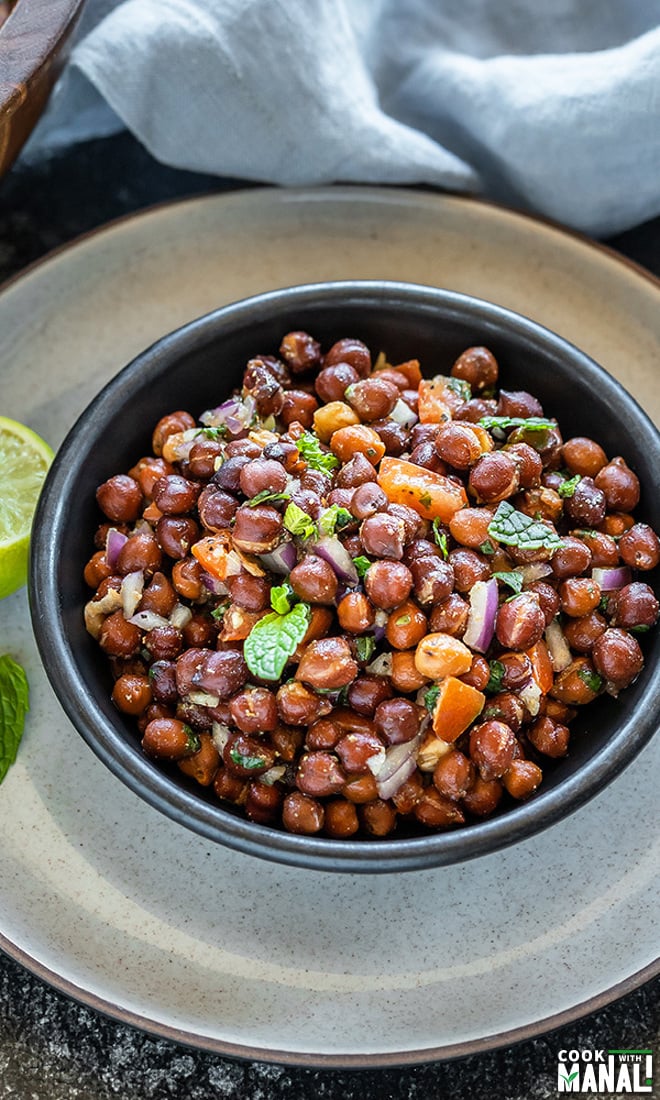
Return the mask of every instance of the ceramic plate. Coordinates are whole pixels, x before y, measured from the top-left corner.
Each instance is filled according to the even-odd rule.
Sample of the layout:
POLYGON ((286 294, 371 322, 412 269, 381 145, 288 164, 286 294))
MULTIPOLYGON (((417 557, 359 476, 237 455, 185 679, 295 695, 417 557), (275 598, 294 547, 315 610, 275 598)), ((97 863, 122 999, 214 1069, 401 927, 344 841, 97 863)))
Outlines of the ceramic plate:
MULTIPOLYGON (((1 646, 26 664, 33 703, 21 752, 0 790, 0 943, 6 951, 57 987, 100 1010, 162 1035, 230 1054, 292 1062, 350 1066, 422 1061, 480 1050, 544 1031, 601 1005, 654 974, 660 833, 656 802, 660 745, 657 738, 613 784, 570 818, 527 842, 469 863, 431 871, 374 877, 322 874, 267 863, 220 848, 167 820, 114 779, 68 723, 42 672, 30 628, 25 591, 0 605, 1 646)), ((266 289, 327 278, 386 277, 437 285, 491 299, 546 324, 587 351, 622 381, 652 415, 660 414, 660 288, 633 266, 552 226, 469 200, 400 190, 336 188, 313 191, 254 190, 165 206, 110 226, 32 268, 0 292, 1 411, 28 423, 56 446, 98 388, 132 356, 166 331, 223 303, 266 289)))

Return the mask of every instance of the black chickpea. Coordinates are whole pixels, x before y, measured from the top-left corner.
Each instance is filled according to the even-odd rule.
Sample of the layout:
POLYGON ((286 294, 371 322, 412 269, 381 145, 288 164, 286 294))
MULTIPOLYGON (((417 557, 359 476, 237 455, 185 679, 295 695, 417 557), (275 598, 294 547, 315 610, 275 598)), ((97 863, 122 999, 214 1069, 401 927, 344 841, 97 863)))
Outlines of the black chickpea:
POLYGON ((153 433, 152 451, 98 486, 93 555, 83 570, 92 595, 85 609, 85 624, 108 658, 114 705, 133 723, 146 754, 203 787, 253 823, 311 837, 378 839, 462 827, 532 795, 543 781, 544 759, 565 757, 578 708, 626 689, 643 671, 645 634, 657 623, 660 607, 652 586, 639 577, 660 565, 659 535, 634 514, 641 493, 637 476, 620 456, 609 458, 597 440, 578 435, 563 441, 559 423, 524 424, 545 414, 535 394, 497 388, 499 367, 489 348, 469 347, 454 362, 450 375, 424 382, 418 360, 391 362, 354 337, 340 338, 327 349, 304 330, 285 333, 276 354, 256 355, 247 362, 240 391, 196 422, 182 409, 160 418, 153 433))

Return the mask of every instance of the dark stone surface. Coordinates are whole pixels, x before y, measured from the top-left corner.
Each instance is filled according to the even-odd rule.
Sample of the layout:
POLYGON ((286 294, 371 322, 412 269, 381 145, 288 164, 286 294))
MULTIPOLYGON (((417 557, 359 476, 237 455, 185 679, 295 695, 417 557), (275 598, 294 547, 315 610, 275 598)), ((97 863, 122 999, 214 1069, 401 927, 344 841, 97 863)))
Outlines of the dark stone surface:
MULTIPOLYGON (((52 990, 13 961, 0 954, 0 1100, 212 1100, 362 1100, 545 1100, 556 1097, 556 1055, 561 1048, 652 1047, 657 1053, 660 1030, 660 977, 606 1008, 560 1030, 516 1046, 447 1063, 377 1071, 328 1071, 236 1062, 159 1039, 107 1019, 52 990)), ((51 249, 115 217, 170 198, 238 187, 241 182, 222 180, 160 166, 127 134, 83 145, 40 167, 16 168, 0 185, 0 280, 12 276, 51 249)), ((608 243, 660 276, 660 218, 613 238, 608 243)))

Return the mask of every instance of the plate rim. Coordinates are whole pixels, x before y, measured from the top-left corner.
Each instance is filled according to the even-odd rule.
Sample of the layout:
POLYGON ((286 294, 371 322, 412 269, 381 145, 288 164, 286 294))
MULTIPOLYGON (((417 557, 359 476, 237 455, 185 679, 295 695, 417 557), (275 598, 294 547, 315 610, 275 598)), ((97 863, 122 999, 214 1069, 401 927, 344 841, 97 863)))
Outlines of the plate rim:
MULTIPOLYGON (((555 1031, 603 1008, 638 989, 660 975, 660 956, 632 974, 586 999, 547 1017, 483 1037, 437 1047, 370 1054, 313 1054, 301 1051, 274 1050, 230 1041, 183 1029, 124 1007, 52 969, 23 948, 16 945, 0 930, 0 951, 61 994, 117 1022, 182 1045, 219 1054, 234 1059, 321 1069, 384 1069, 452 1060, 511 1046, 555 1031)), ((313 188, 284 188, 251 185, 169 198, 128 212, 92 228, 49 250, 0 283, 0 296, 69 252, 107 234, 111 235, 134 221, 166 212, 172 208, 254 196, 263 191, 277 201, 313 195, 315 201, 352 196, 408 196, 441 204, 446 200, 526 224, 527 229, 545 228, 632 273, 660 292, 660 277, 606 244, 549 218, 483 198, 439 189, 390 185, 339 184, 313 188)))
POLYGON ((477 1039, 434 1047, 391 1053, 384 1051, 371 1054, 314 1054, 298 1051, 277 1050, 232 1042, 179 1028, 118 1005, 54 971, 29 953, 13 944, 0 931, 0 950, 56 991, 118 1023, 193 1049, 205 1051, 240 1061, 259 1062, 321 1070, 369 1070, 402 1068, 454 1060, 514 1046, 541 1036, 548 1036, 559 1029, 605 1008, 660 976, 660 956, 640 970, 588 999, 552 1015, 533 1022, 477 1039))

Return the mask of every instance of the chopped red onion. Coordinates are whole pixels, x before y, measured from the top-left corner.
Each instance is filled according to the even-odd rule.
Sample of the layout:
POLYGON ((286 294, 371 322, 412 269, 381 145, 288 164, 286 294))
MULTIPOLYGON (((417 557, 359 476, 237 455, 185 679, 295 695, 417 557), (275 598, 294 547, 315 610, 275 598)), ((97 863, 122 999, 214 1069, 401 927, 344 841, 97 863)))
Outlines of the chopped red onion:
POLYGON ((390 413, 389 417, 404 428, 412 427, 418 420, 417 416, 406 402, 399 398, 390 413))
POLYGON ((387 652, 381 654, 374 659, 370 664, 366 666, 366 671, 373 675, 378 676, 388 677, 392 675, 393 667, 392 652, 387 652))
POLYGON ((231 735, 229 727, 226 724, 213 721, 211 733, 213 742, 216 748, 221 755, 231 735))
POLYGON ((555 618, 547 627, 545 633, 545 638, 552 666, 555 672, 561 672, 571 664, 573 658, 569 646, 562 629, 558 621, 555 618))
POLYGON ((213 409, 205 411, 199 419, 205 426, 224 426, 231 435, 237 436, 245 432, 252 423, 256 412, 256 401, 249 395, 242 400, 237 398, 230 399, 213 409))
POLYGON ((379 796, 383 799, 391 798, 395 794, 414 771, 416 767, 416 754, 421 740, 419 734, 411 740, 392 746, 386 752, 384 761, 375 775, 379 796))
POLYGON ((214 707, 218 706, 220 700, 218 696, 205 691, 191 691, 185 699, 193 705, 202 706, 214 707))
POLYGON ((149 631, 157 628, 170 626, 168 620, 152 611, 148 610, 144 610, 137 613, 127 620, 133 625, 137 625, 141 630, 149 631))
POLYGON ((532 679, 523 688, 518 691, 518 696, 529 712, 532 717, 536 717, 540 709, 540 703, 542 692, 540 687, 536 680, 532 679))
POLYGON ((467 626, 463 639, 464 643, 472 649, 484 654, 491 643, 495 628, 495 623, 498 607, 498 586, 496 578, 491 578, 487 581, 479 581, 474 584, 470 593, 470 609, 467 626))
POLYGON ((192 611, 186 606, 178 602, 169 616, 169 622, 172 627, 181 630, 192 620, 192 611))
POLYGON ((226 595, 228 590, 225 584, 217 578, 210 574, 202 570, 201 577, 202 583, 206 589, 214 595, 226 595))
POLYGON ((520 573, 523 579, 523 584, 529 584, 544 577, 549 576, 553 571, 551 565, 547 562, 533 562, 516 569, 516 571, 520 573))
POLYGON ((135 613, 142 596, 144 585, 144 574, 142 570, 129 573, 123 579, 120 592, 122 601, 122 609, 124 617, 128 620, 135 613))
POLYGON ((297 562, 297 552, 295 544, 289 541, 282 543, 274 550, 268 553, 259 555, 260 560, 270 571, 280 574, 289 574, 297 562))
POLYGON ((122 548, 128 540, 127 536, 115 528, 110 528, 107 533, 105 549, 106 559, 110 568, 114 571, 117 566, 119 554, 122 548))
POLYGON ((351 585, 357 584, 359 579, 357 571, 350 555, 340 540, 333 536, 323 536, 314 544, 314 551, 331 565, 339 580, 351 585))
POLYGON ((593 568, 591 574, 592 578, 599 586, 603 592, 608 592, 617 590, 627 585, 631 582, 632 577, 630 569, 626 566, 611 568, 593 568))
POLYGON ((374 637, 376 644, 380 643, 385 636, 387 624, 389 620, 389 612, 379 609, 375 612, 374 627, 374 637))

